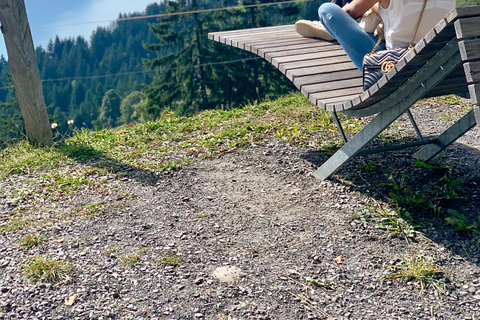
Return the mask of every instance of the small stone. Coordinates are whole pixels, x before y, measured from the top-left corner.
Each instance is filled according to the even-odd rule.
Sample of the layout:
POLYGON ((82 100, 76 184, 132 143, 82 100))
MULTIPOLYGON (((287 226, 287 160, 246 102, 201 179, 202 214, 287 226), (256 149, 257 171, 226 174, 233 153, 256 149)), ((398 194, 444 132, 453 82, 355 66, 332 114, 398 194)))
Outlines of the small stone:
POLYGON ((230 283, 233 282, 240 280, 240 278, 244 276, 244 275, 241 269, 237 267, 233 266, 223 266, 216 269, 215 269, 212 275, 215 278, 222 282, 230 283))
POLYGON ((197 318, 202 318, 205 316, 201 313, 196 313, 193 315, 197 318))
POLYGON ((468 288, 468 291, 471 293, 475 293, 476 292, 476 288, 472 286, 468 288))
POLYGON ((193 282, 197 285, 199 285, 203 283, 204 282, 204 278, 200 278, 202 277, 198 278, 193 282))

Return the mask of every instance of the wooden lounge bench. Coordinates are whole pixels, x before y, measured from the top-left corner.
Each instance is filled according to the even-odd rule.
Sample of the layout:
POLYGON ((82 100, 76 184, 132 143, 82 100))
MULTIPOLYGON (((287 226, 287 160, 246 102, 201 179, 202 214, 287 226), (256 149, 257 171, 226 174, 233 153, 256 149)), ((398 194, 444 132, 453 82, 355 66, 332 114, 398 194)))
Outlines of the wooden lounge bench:
POLYGON ((313 103, 320 108, 333 112, 336 121, 345 144, 314 173, 316 177, 323 180, 332 175, 349 160, 356 156, 375 153, 421 145, 426 145, 414 155, 416 159, 426 161, 432 158, 474 126, 480 122, 480 21, 480 6, 456 8, 449 13, 389 72, 367 91, 362 90, 362 75, 349 59, 338 43, 306 38, 298 35, 292 25, 209 33, 209 39, 252 52, 265 59, 277 68, 313 103), (423 139, 409 111, 410 107, 420 98, 451 94, 465 94, 469 93, 472 103, 477 106, 435 139, 423 139), (367 145, 401 115, 407 112, 418 135, 418 141, 397 146, 363 150, 367 145), (345 136, 337 116, 337 111, 357 118, 377 114, 364 128, 348 141, 345 136))

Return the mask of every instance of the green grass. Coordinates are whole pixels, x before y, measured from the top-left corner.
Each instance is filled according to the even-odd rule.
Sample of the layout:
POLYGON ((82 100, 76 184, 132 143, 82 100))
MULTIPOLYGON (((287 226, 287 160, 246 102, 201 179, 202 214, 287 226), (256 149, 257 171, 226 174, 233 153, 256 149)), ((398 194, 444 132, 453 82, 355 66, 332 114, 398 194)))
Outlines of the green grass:
POLYGON ((59 260, 54 259, 50 259, 43 257, 39 256, 35 256, 28 259, 27 264, 21 267, 24 269, 24 276, 34 281, 50 282, 54 282, 63 280, 68 278, 68 274, 74 270, 75 266, 71 263, 59 260))
MULTIPOLYGON (((19 143, 0 152, 0 161, 4 164, 0 170, 0 178, 16 173, 28 174, 39 171, 48 172, 44 176, 44 185, 54 190, 63 190, 69 192, 88 182, 89 168, 103 169, 111 173, 118 173, 130 168, 151 173, 176 170, 189 165, 196 156, 205 156, 218 155, 229 149, 246 147, 254 143, 261 144, 266 135, 276 136, 284 141, 297 145, 309 145, 320 149, 325 141, 340 140, 332 117, 329 113, 319 110, 301 95, 297 94, 284 97, 274 101, 267 101, 237 109, 223 111, 217 110, 205 111, 192 117, 179 117, 169 114, 159 121, 143 123, 112 130, 93 131, 83 130, 77 131, 73 137, 64 140, 50 148, 37 148, 25 142, 19 143), (51 173, 52 169, 73 165, 78 162, 87 165, 84 169, 73 174, 62 171, 51 173)), ((358 119, 340 116, 347 134, 358 130, 363 121, 358 119)))
POLYGON ((14 232, 19 231, 25 229, 35 223, 36 219, 31 217, 25 218, 26 217, 22 217, 20 218, 13 218, 6 223, 2 225, 0 225, 0 232, 5 231, 14 232))
POLYGON ((28 233, 30 234, 26 234, 19 242, 19 246, 23 248, 30 248, 39 245, 44 241, 46 237, 44 235, 40 235, 32 233, 28 233))
POLYGON ((387 278, 398 279, 404 279, 416 281, 420 284, 420 291, 419 295, 422 295, 425 289, 429 286, 431 286, 440 293, 444 294, 446 290, 445 282, 443 282, 439 279, 445 275, 445 271, 440 268, 434 259, 424 257, 418 253, 409 258, 402 263, 390 266, 395 270, 393 272, 387 275, 387 278))
POLYGON ((169 254, 165 254, 159 262, 160 265, 165 265, 176 266, 180 265, 183 261, 181 257, 175 255, 169 254))
POLYGON ((120 265, 124 266, 133 267, 140 263, 142 260, 140 254, 135 253, 131 253, 129 254, 124 254, 119 256, 118 258, 120 265))

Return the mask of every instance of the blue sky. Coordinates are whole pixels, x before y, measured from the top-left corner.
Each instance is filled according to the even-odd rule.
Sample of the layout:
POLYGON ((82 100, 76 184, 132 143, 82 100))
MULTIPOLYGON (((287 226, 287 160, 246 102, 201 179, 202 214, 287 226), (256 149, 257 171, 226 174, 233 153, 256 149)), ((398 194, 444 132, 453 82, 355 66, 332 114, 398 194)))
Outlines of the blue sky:
MULTIPOLYGON (((99 25, 105 26, 110 24, 108 22, 102 23, 84 24, 72 26, 60 27, 60 25, 95 21, 114 20, 118 17, 119 13, 143 12, 147 5, 159 1, 151 0, 24 0, 31 29, 35 47, 40 46, 46 49, 49 39, 54 39, 57 34, 61 38, 75 37, 82 34, 88 41, 92 32, 99 25), (48 26, 48 28, 42 28, 48 26)), ((3 36, 0 35, 0 55, 7 57, 3 36)))

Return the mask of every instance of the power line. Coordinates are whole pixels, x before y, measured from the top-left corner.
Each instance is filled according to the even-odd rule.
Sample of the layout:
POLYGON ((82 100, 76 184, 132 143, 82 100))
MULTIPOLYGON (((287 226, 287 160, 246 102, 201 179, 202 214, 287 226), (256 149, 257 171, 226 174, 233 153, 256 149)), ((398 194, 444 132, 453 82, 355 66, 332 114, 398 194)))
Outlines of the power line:
MULTIPOLYGON (((106 20, 90 21, 58 25, 50 25, 35 27, 30 28, 33 30, 53 28, 73 26, 79 25, 92 24, 96 24, 110 22, 116 22, 145 19, 184 15, 191 14, 199 13, 203 13, 236 9, 271 6, 276 5, 288 4, 292 4, 298 2, 297 0, 290 0, 292 1, 287 1, 264 3, 260 4, 244 5, 229 7, 208 9, 189 11, 169 13, 152 15, 121 18, 113 20, 106 20)), ((304 2, 316 1, 314 0, 301 0, 304 2)))
MULTIPOLYGON (((152 70, 145 70, 126 72, 122 72, 111 74, 91 76, 79 77, 68 77, 52 79, 48 79, 42 80, 42 83, 45 82, 74 81, 72 80, 88 80, 95 79, 106 78, 119 75, 127 75, 145 73, 161 72, 166 71, 174 70, 191 69, 199 67, 215 65, 228 64, 247 61, 251 60, 255 60, 262 59, 259 57, 255 57, 253 58, 248 58, 225 61, 206 63, 190 66, 175 67, 167 68, 163 68, 152 70)), ((15 88, 12 86, 5 86, 0 88, 0 90, 11 89, 15 88)))

